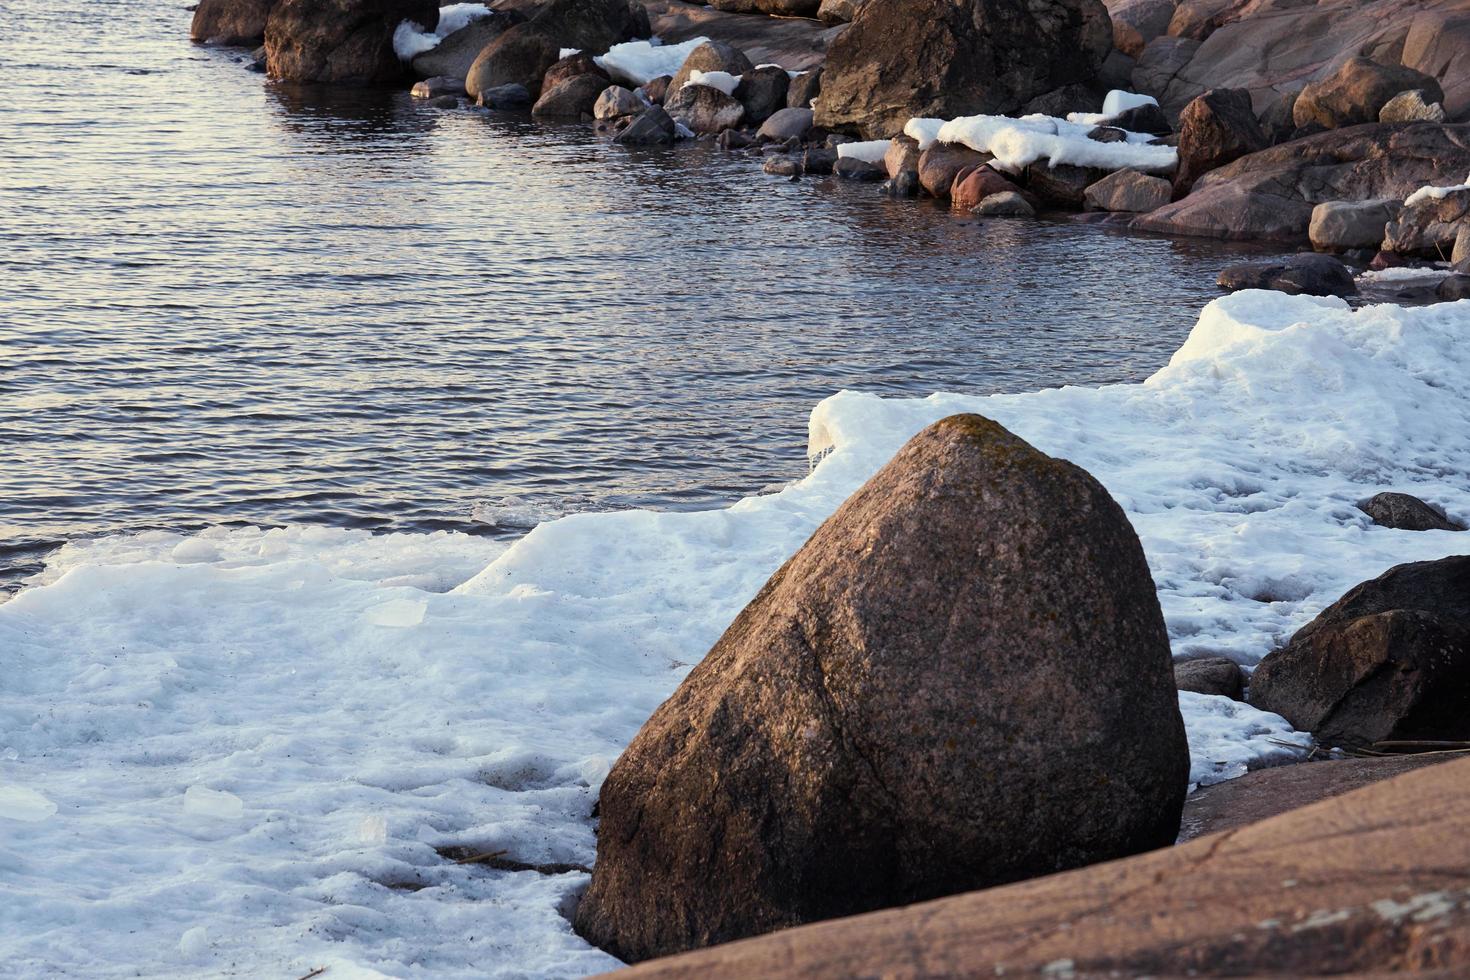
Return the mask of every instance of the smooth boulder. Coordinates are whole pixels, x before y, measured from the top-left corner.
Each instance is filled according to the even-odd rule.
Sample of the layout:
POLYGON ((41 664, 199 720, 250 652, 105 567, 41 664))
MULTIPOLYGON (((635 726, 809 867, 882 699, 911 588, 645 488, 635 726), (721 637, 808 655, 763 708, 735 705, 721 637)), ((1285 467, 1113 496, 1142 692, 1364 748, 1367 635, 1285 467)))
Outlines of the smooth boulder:
POLYGON ((1244 688, 1244 676, 1239 666, 1233 661, 1224 657, 1203 657, 1194 659, 1175 662, 1174 667, 1175 682, 1177 690, 1194 693, 1227 697, 1233 700, 1241 700, 1244 688))
POLYGON ((1387 491, 1378 493, 1359 504, 1359 509, 1369 516, 1376 525, 1394 529, 1420 531, 1433 530, 1464 531, 1466 527, 1450 519, 1442 510, 1412 495, 1398 492, 1387 491))
POLYGON ((621 86, 611 84, 602 91, 594 104, 593 111, 594 118, 600 120, 615 119, 640 114, 646 106, 644 102, 633 92, 621 86))
POLYGON ((952 209, 969 212, 987 198, 993 195, 1005 193, 1020 193, 1021 188, 988 165, 982 165, 964 170, 956 176, 950 192, 950 205, 952 209))
POLYGON ((920 153, 917 139, 902 135, 893 138, 884 158, 884 166, 890 178, 895 178, 903 171, 913 171, 917 182, 920 153))
POLYGON ((574 48, 589 55, 600 55, 616 44, 650 35, 648 16, 642 5, 631 0, 548 0, 529 21, 564 48, 574 48))
POLYGON ((395 81, 405 76, 405 66, 393 49, 393 31, 406 19, 431 30, 438 22, 438 5, 430 0, 277 0, 270 12, 264 33, 267 74, 283 81, 367 85, 395 81))
POLYGON ((1180 116, 1178 153, 1179 163, 1174 182, 1175 196, 1186 195, 1201 176, 1241 157, 1267 148, 1270 144, 1253 110, 1250 95, 1244 90, 1215 89, 1203 94, 1189 103, 1180 116))
POLYGON ((758 126, 779 110, 786 108, 789 78, 784 69, 776 66, 766 66, 753 69, 740 77, 740 81, 733 95, 745 106, 747 124, 758 126))
POLYGON ((743 53, 730 45, 715 41, 708 41, 695 47, 686 58, 668 86, 665 103, 674 98, 688 81, 693 71, 708 72, 720 71, 738 77, 755 68, 743 53))
POLYGON ((1249 698, 1251 705, 1282 715, 1298 730, 1312 732, 1323 744, 1369 746, 1386 741, 1425 740, 1470 741, 1470 556, 1456 556, 1435 561, 1398 565, 1372 581, 1359 584, 1295 634, 1286 646, 1267 655, 1252 675, 1249 698))
POLYGON ((1140 56, 1149 41, 1166 33, 1176 10, 1175 0, 1109 0, 1108 7, 1112 23, 1114 47, 1130 57, 1135 58, 1140 56))
POLYGON ((532 115, 541 118, 580 119, 584 117, 593 117, 593 111, 608 82, 608 77, 589 73, 566 78, 550 87, 545 87, 532 108, 532 115))
POLYGON ((986 197, 971 209, 970 213, 982 217, 1005 217, 1028 218, 1035 216, 1036 210, 1030 202, 1018 192, 1006 191, 986 197))
POLYGON ((745 108, 739 100, 714 87, 700 84, 686 84, 676 92, 672 92, 665 100, 664 108, 673 119, 697 134, 718 134, 724 130, 739 126, 745 121, 745 108))
POLYGON ((1318 251, 1337 252, 1367 248, 1378 249, 1383 239, 1386 226, 1402 207, 1402 202, 1391 198, 1365 201, 1334 201, 1321 203, 1313 210, 1308 232, 1311 243, 1318 251))
POLYGON ((1159 177, 1147 175, 1132 169, 1124 169, 1113 173, 1086 187, 1084 191, 1084 207, 1088 210, 1119 212, 1145 213, 1167 204, 1172 197, 1172 188, 1169 181, 1159 177))
POLYGON ((676 125, 672 119, 661 106, 653 105, 644 110, 624 129, 613 139, 620 144, 632 146, 667 145, 675 141, 677 132, 676 125))
POLYGON ((534 97, 540 94, 543 76, 560 58, 560 47, 557 41, 547 35, 531 22, 511 26, 494 39, 475 59, 465 77, 466 88, 470 96, 478 98, 482 91, 513 84, 523 86, 534 97))
POLYGON ((200 43, 227 46, 257 46, 263 41, 268 18, 276 0, 200 0, 194 12, 190 30, 191 39, 200 43))
POLYGON ((959 414, 930 425, 853 495, 770 580, 668 701, 658 708, 613 768, 601 790, 597 861, 574 920, 578 933, 624 960, 639 960, 809 922, 993 885, 1166 846, 1176 835, 1189 765, 1162 615, 1139 541, 1119 505, 1085 470, 1041 453, 987 418, 959 414))
POLYGON ((488 16, 476 18, 460 29, 444 37, 436 47, 414 57, 412 61, 413 72, 423 77, 442 76, 465 78, 480 53, 494 40, 512 26, 525 20, 521 15, 511 12, 492 11, 488 16))
POLYGON ((1359 56, 1347 59, 1334 74, 1320 81, 1309 83, 1300 93, 1294 105, 1294 119, 1298 127, 1314 123, 1330 129, 1378 121, 1382 109, 1396 96, 1409 90, 1424 92, 1426 102, 1441 102, 1444 96, 1437 80, 1411 68, 1383 63, 1359 56))
POLYGON ((776 112, 763 122, 757 134, 763 140, 774 142, 784 142, 790 139, 805 140, 812 128, 813 113, 811 109, 787 108, 776 112))
POLYGON ((952 118, 965 115, 1007 113, 1020 108, 1033 98, 1068 84, 1093 82, 1112 46, 1112 26, 1106 9, 1099 0, 867 0, 849 27, 831 43, 823 70, 821 97, 817 101, 817 125, 834 130, 856 131, 869 140, 897 135, 910 117, 952 118))
POLYGON ((1218 286, 1229 291, 1248 289, 1272 290, 1294 295, 1335 296, 1343 297, 1357 295, 1357 286, 1351 271, 1341 262, 1330 256, 1305 252, 1282 260, 1238 263, 1225 267, 1218 278, 1218 286))
POLYGON ((936 142, 923 149, 918 158, 917 169, 921 185, 931 196, 942 199, 948 195, 957 174, 964 169, 985 164, 994 159, 992 155, 980 152, 962 144, 936 142))

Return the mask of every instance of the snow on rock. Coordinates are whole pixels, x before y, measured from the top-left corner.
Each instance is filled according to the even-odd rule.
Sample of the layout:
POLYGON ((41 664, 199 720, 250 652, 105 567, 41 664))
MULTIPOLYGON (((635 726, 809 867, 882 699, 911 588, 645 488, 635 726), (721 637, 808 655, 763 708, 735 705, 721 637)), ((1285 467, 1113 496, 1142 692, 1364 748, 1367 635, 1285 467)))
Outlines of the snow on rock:
POLYGON ((928 148, 936 139, 940 131, 947 121, 941 119, 916 117, 910 119, 903 130, 904 134, 916 140, 921 151, 928 148))
POLYGON ((425 31, 423 25, 407 20, 402 21, 395 30, 393 38, 394 50, 400 60, 406 61, 435 48, 444 38, 468 25, 471 21, 491 15, 491 10, 487 5, 480 3, 460 3, 441 7, 439 11, 439 18, 435 31, 425 31))
MULTIPOLYGON (((1470 537, 1446 532, 1404 533, 1373 525, 1355 501, 1386 488, 1434 499, 1461 521, 1470 511, 1470 302, 1408 309, 1245 291, 1212 302, 1172 362, 1143 383, 986 397, 952 394, 902 400, 844 391, 816 405, 810 422, 811 475, 781 491, 713 511, 580 514, 545 523, 466 574, 476 540, 454 535, 388 535, 376 547, 345 532, 205 531, 221 560, 184 564, 171 559, 179 536, 112 538, 62 549, 37 584, 0 606, 0 822, 0 874, 7 888, 0 957, 27 975, 302 975, 327 963, 331 976, 540 977, 585 975, 617 964, 573 934, 563 913, 588 881, 580 870, 542 875, 452 863, 437 848, 503 851, 518 862, 589 865, 596 855, 591 808, 611 762, 766 580, 836 507, 923 426, 954 412, 981 411, 1047 452, 1084 465, 1119 501, 1142 538, 1177 656, 1219 652, 1248 667, 1351 586, 1395 564, 1470 550, 1470 537), (224 810, 219 793, 240 801, 238 817, 181 814, 192 794, 224 810), (410 580, 441 588, 458 573, 469 579, 449 592, 428 592, 410 580), (435 553, 448 571, 428 573, 435 553), (205 927, 204 942, 179 938, 205 927)), ((1182 694, 1194 782, 1213 782, 1296 751, 1278 742, 1303 742, 1280 718, 1218 697, 1182 694)))
POLYGON ((658 38, 625 42, 613 46, 603 55, 594 57, 594 62, 608 72, 616 82, 641 86, 658 77, 676 75, 684 61, 695 48, 710 40, 702 35, 674 45, 663 45, 658 38))
POLYGON ((740 78, 724 71, 702 71, 698 69, 691 69, 684 87, 691 85, 701 85, 717 89, 727 95, 732 95, 740 82, 740 78))
POLYGON ((1443 199, 1455 193, 1470 191, 1470 178, 1467 178, 1467 182, 1459 185, 1444 187, 1426 186, 1414 191, 1405 201, 1405 208, 1410 207, 1427 200, 1436 199, 1443 199))
POLYGON ((892 141, 887 139, 869 141, 845 143, 838 145, 837 150, 839 158, 853 158, 876 164, 882 164, 892 141))
MULTIPOLYGON (((978 115, 950 120, 936 131, 938 141, 964 144, 980 152, 988 152, 995 156, 994 166, 1016 173, 1042 159, 1052 166, 1065 164, 1114 170, 1126 168, 1157 172, 1171 170, 1177 164, 1177 151, 1174 147, 1148 145, 1153 136, 1128 132, 1126 142, 1103 143, 1087 137, 1094 124, 1073 122, 1043 115, 1030 115, 1016 119, 1003 116, 978 115)), ((915 132, 927 132, 931 120, 920 120, 915 132)))

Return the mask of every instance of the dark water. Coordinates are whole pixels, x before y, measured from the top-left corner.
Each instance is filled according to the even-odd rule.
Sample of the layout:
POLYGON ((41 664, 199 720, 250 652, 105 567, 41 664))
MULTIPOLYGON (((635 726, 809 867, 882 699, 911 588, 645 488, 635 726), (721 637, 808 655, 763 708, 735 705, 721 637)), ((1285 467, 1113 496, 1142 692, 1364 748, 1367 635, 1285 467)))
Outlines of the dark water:
POLYGON ((108 532, 246 522, 511 533, 566 510, 635 506, 684 508, 717 504, 803 474, 807 413, 818 399, 846 387, 894 394, 1009 390, 1139 379, 1162 365, 1185 336, 1227 256, 1218 246, 1129 237, 1077 225, 962 221, 933 206, 877 200, 871 188, 765 177, 755 162, 696 147, 637 152, 606 144, 582 127, 550 128, 474 110, 426 111, 400 92, 305 91, 271 84, 237 63, 240 54, 191 46, 185 4, 171 0, 6 0, 0 11, 0 584, 12 586, 62 539, 108 532))

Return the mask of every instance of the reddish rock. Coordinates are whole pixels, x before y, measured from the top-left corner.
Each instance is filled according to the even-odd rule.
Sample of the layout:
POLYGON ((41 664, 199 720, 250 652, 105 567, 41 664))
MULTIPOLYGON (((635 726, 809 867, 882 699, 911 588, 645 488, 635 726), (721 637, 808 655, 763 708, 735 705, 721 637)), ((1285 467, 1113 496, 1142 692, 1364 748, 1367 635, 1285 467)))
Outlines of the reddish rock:
POLYGON ((1175 197, 1185 196, 1201 176, 1241 157, 1264 149, 1270 145, 1252 108, 1249 93, 1244 90, 1217 90, 1209 91, 1192 101, 1181 114, 1179 133, 1179 164, 1174 183, 1175 197))
POLYGON ((896 178, 900 172, 908 170, 918 172, 920 153, 917 140, 910 137, 901 135, 893 138, 884 159, 884 166, 890 178, 896 178))
POLYGON ((953 184, 955 176, 962 170, 988 163, 993 157, 989 154, 981 153, 961 144, 934 142, 919 155, 917 166, 920 182, 924 190, 935 198, 946 198, 953 184))
POLYGON ((950 203, 952 209, 968 212, 991 195, 1010 192, 1019 193, 1021 188, 986 164, 960 171, 956 176, 950 192, 950 203))

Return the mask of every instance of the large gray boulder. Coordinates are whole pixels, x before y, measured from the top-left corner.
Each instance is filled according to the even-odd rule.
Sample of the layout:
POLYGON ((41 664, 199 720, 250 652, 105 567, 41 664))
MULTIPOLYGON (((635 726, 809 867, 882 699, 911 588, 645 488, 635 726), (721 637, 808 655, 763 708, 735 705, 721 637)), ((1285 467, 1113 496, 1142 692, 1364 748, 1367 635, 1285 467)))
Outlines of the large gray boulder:
POLYGON ((980 113, 1008 113, 1041 95, 1068 84, 1094 81, 1112 45, 1110 19, 1100 0, 869 0, 829 49, 817 105, 817 126, 859 133, 870 139, 892 137, 914 116, 951 117, 980 113))
POLYGON ((1402 207, 1402 202, 1395 199, 1356 201, 1335 201, 1319 204, 1313 209, 1309 230, 1310 242, 1318 251, 1339 252, 1355 249, 1378 248, 1383 240, 1385 227, 1402 207))
POLYGON ((1177 834, 1189 763, 1162 616, 1141 547, 1124 513, 1100 484, 1073 464, 1046 456, 986 418, 960 414, 931 425, 850 498, 774 576, 633 740, 601 788, 597 864, 574 920, 579 934, 626 960, 640 960, 814 921, 963 892, 1167 846, 1177 834))
POLYGON ((229 46, 257 46, 263 41, 267 20, 276 0, 200 0, 194 12, 190 32, 191 39, 200 43, 229 46))
POLYGON ((392 37, 399 23, 409 19, 431 30, 438 22, 438 5, 432 0, 277 0, 270 12, 265 31, 266 67, 270 77, 288 81, 366 85, 395 81, 405 76, 405 67, 393 49, 392 37))
POLYGON ((1387 198, 1403 199, 1423 185, 1458 185, 1470 171, 1470 126, 1438 124, 1379 124, 1328 131, 1251 154, 1201 177, 1188 196, 1131 222, 1134 229, 1178 235, 1194 235, 1228 239, 1305 243, 1314 207, 1328 201, 1363 201, 1387 198))
POLYGON ((1105 0, 1112 21, 1114 45, 1118 50, 1135 59, 1141 55, 1146 45, 1155 38, 1166 33, 1176 10, 1175 0, 1105 0))
POLYGON ((1397 566, 1374 580, 1356 586, 1261 662, 1251 678, 1250 704, 1284 716, 1296 729, 1311 732, 1328 745, 1367 745, 1390 740, 1470 741, 1470 556, 1460 556, 1397 566))

